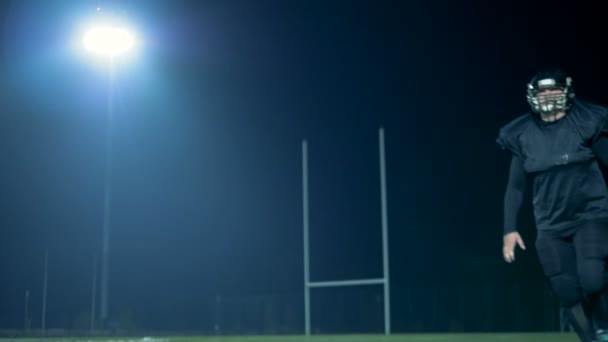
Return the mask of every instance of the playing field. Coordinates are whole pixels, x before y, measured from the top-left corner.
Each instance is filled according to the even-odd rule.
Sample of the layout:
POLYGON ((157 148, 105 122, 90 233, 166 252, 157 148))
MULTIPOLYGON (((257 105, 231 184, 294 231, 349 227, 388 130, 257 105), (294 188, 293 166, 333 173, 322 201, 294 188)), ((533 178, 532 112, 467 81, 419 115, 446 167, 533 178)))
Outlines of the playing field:
POLYGON ((19 342, 138 342, 433 342, 437 341, 446 342, 450 341, 459 342, 575 342, 579 340, 572 334, 548 334, 544 333, 530 334, 506 334, 408 334, 387 336, 377 335, 332 335, 307 337, 301 336, 276 336, 222 337, 142 337, 138 338, 132 337, 92 338, 21 338, 17 339, 1 338, 0 342, 14 341, 19 342))

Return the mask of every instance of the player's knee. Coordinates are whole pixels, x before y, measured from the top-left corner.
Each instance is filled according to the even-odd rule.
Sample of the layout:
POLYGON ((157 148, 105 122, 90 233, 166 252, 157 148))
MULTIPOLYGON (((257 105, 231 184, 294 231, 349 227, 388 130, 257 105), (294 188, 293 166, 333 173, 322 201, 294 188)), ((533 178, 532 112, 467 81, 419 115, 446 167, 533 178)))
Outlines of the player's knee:
POLYGON ((605 287, 606 283, 606 279, 604 275, 604 263, 600 260, 596 260, 591 259, 580 262, 578 266, 580 282, 582 289, 586 294, 594 294, 599 292, 605 287))
POLYGON ((582 298, 582 296, 578 294, 568 293, 562 293, 560 294, 556 292, 556 296, 558 297, 560 307, 569 308, 574 306, 580 302, 581 302, 582 298))
POLYGON ((592 294, 599 293, 605 286, 605 284, 603 280, 603 277, 595 275, 590 275, 586 277, 581 277, 581 286, 584 293, 588 294, 592 294))
POLYGON ((582 300, 582 293, 579 286, 575 278, 559 274, 551 277, 550 279, 551 285, 555 294, 559 300, 560 306, 565 307, 571 307, 575 305, 582 300))

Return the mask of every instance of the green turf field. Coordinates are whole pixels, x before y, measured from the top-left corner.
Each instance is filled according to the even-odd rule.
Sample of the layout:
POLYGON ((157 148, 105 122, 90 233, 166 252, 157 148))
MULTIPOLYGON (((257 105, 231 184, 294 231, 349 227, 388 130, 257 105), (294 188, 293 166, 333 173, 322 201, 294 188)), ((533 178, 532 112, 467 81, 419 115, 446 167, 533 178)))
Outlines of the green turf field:
POLYGON ((231 337, 144 337, 140 338, 130 337, 90 338, 20 338, 16 339, 2 338, 0 342, 7 342, 11 341, 20 342, 436 342, 446 342, 450 341, 459 342, 574 342, 579 341, 574 334, 548 334, 544 333, 528 334, 517 334, 506 333, 502 334, 413 334, 393 335, 388 337, 380 335, 328 335, 308 337, 298 336, 253 336, 231 337))

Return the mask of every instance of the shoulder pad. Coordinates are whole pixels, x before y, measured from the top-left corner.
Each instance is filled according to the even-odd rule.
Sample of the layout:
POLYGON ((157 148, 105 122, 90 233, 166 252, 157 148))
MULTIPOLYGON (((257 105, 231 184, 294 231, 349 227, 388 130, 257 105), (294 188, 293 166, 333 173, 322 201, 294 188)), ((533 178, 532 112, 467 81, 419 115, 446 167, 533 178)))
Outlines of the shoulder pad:
POLYGON ((519 142, 519 137, 526 129, 532 122, 533 118, 529 112, 525 114, 520 116, 501 128, 497 137, 496 142, 500 145, 502 149, 509 150, 516 155, 521 156, 521 148, 519 142))
POLYGON ((574 104, 571 109, 571 112, 567 115, 571 116, 571 119, 578 129, 585 142, 593 141, 600 133, 607 131, 608 117, 608 108, 588 102, 580 100, 575 100, 574 104))

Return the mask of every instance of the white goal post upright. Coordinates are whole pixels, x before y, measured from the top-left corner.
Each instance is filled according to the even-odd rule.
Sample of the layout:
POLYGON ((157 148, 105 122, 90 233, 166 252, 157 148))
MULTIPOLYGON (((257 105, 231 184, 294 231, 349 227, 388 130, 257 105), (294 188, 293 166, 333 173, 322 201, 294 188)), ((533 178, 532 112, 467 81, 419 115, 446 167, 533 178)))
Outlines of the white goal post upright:
POLYGON ((309 250, 309 202, 308 179, 308 147, 306 139, 302 143, 302 159, 303 211, 304 277, 304 285, 305 333, 308 337, 311 333, 311 323, 310 294, 311 288, 346 286, 383 285, 384 299, 384 331, 387 336, 391 333, 389 264, 388 226, 387 211, 386 168, 384 134, 384 128, 379 128, 379 153, 380 175, 381 199, 382 239, 383 274, 382 278, 311 282, 310 277, 309 250))

